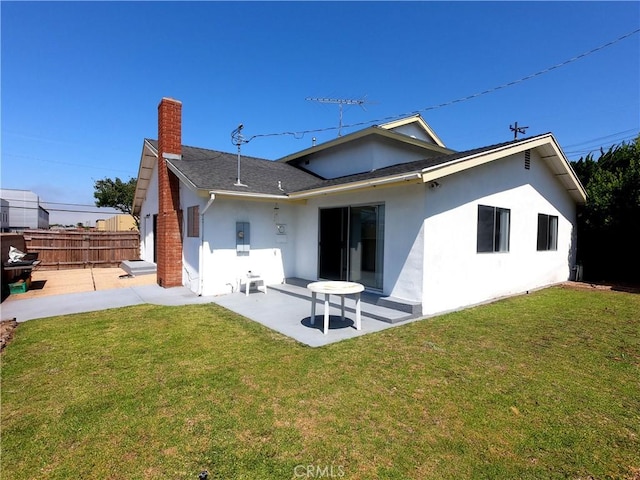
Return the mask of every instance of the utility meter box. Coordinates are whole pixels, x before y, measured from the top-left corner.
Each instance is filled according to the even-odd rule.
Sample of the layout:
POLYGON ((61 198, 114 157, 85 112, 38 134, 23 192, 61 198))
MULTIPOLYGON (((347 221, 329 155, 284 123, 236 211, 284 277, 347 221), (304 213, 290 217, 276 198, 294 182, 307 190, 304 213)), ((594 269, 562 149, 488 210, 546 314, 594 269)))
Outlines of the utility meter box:
POLYGON ((236 247, 237 255, 249 255, 250 249, 250 226, 249 222, 236 222, 236 247))

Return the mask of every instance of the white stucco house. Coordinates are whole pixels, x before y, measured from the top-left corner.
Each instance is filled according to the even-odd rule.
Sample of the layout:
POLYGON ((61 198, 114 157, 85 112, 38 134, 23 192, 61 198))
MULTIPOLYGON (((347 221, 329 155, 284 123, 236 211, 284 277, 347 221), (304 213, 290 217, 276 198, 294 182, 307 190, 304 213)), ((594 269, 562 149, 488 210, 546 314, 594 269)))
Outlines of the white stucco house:
POLYGON ((569 280, 576 257, 576 205, 586 202, 586 193, 553 135, 549 133, 461 152, 448 149, 419 115, 368 128, 311 147, 275 161, 241 156, 241 181, 237 177, 237 154, 181 145, 181 102, 164 98, 159 106, 159 141, 144 139, 133 211, 141 217, 141 258, 158 264, 158 281, 162 286, 184 285, 201 295, 232 293, 238 277, 248 270, 261 273, 267 284, 285 283, 290 278, 357 281, 383 298, 418 306, 421 315, 443 312, 569 280))

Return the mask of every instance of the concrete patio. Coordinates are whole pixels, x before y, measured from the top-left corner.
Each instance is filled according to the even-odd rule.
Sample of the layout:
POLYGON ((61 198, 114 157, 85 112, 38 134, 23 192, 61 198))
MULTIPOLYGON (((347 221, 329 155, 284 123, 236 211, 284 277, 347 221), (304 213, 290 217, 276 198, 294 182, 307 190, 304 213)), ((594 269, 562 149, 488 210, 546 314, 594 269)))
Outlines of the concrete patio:
POLYGON ((147 303, 151 304, 176 306, 181 305, 215 303, 309 346, 317 347, 379 331, 413 320, 415 316, 405 311, 378 305, 380 298, 374 294, 362 294, 362 330, 354 329, 355 314, 354 301, 347 297, 345 321, 341 321, 339 297, 331 296, 330 326, 328 334, 324 336, 322 329, 324 306, 323 295, 318 296, 315 325, 310 324, 311 304, 311 292, 305 288, 308 281, 294 278, 286 284, 269 286, 267 294, 252 290, 248 297, 242 291, 218 296, 198 296, 185 287, 161 288, 155 282, 155 275, 123 277, 123 269, 107 269, 52 271, 38 271, 33 274, 33 288, 26 293, 10 295, 1 305, 1 319, 15 318, 20 322, 33 319, 108 309, 147 303))

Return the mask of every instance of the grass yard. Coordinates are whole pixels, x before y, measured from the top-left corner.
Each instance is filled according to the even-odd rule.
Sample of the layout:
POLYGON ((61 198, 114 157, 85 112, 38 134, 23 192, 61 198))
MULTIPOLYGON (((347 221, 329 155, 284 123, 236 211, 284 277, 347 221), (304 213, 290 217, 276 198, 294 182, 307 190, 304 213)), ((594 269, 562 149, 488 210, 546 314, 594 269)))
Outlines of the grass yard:
POLYGON ((197 479, 200 471, 207 468, 210 479, 284 479, 309 478, 382 479, 454 479, 640 478, 640 294, 579 290, 557 287, 319 348, 308 348, 215 305, 180 307, 141 306, 26 322, 2 355, 1 479, 197 479))

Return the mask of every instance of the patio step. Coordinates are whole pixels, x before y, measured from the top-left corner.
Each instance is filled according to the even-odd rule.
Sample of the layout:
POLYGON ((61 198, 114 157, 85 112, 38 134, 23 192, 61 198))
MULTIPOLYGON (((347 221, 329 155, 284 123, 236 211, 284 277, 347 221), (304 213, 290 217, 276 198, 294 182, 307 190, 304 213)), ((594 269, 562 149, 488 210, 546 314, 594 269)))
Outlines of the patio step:
POLYGON ((412 315, 416 318, 422 315, 422 304, 419 302, 413 302, 406 300, 393 297, 381 297, 378 301, 378 305, 403 311, 408 313, 412 315))
POLYGON ((120 267, 128 274, 133 276, 137 276, 149 274, 156 274, 157 268, 156 264, 140 260, 129 260, 121 262, 120 267))
MULTIPOLYGON (((420 317, 420 314, 412 311, 407 311, 407 306, 399 302, 387 302, 384 304, 380 304, 381 296, 370 292, 363 292, 361 296, 361 316, 371 318, 380 321, 393 324, 420 317)), ((307 284, 312 282, 302 279, 292 278, 287 280, 285 284, 275 285, 269 285, 269 288, 300 298, 311 299, 311 293, 306 287, 307 284)), ((331 297, 330 304, 332 308, 340 308, 340 302, 335 300, 339 297, 331 297)), ((351 313, 355 312, 355 308, 347 301, 345 309, 351 313)), ((321 295, 317 300, 320 305, 322 301, 321 295)))

